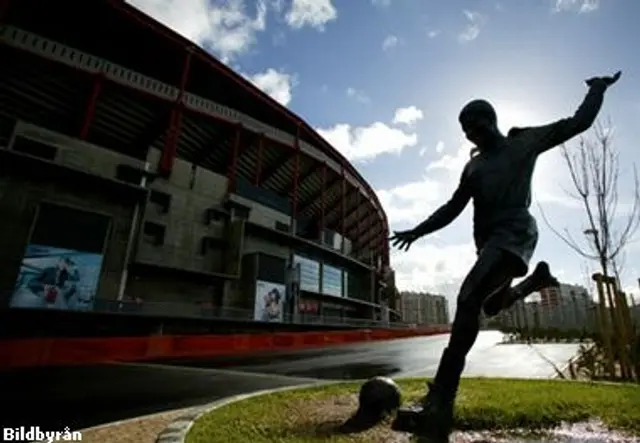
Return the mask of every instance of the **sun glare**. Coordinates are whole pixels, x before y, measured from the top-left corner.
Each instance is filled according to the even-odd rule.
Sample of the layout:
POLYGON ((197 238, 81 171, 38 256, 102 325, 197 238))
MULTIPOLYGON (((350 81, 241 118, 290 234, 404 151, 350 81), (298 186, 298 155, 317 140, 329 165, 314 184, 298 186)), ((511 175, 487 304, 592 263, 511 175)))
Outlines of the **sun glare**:
POLYGON ((517 103, 510 101, 505 100, 493 102, 498 116, 498 125, 500 130, 505 134, 512 128, 515 127, 532 126, 544 123, 541 119, 540 113, 536 112, 530 107, 528 103, 517 103))

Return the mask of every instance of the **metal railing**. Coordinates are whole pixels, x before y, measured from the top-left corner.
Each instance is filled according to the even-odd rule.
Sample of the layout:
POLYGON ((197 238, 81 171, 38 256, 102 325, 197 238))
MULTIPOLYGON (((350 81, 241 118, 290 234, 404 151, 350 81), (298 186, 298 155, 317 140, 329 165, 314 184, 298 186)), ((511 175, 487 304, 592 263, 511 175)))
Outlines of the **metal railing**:
MULTIPOLYGON (((296 316, 285 314, 271 321, 264 321, 256 317, 255 310, 226 307, 212 307, 204 305, 173 302, 142 302, 96 299, 92 305, 88 305, 83 311, 89 312, 151 317, 164 317, 184 319, 203 319, 246 322, 305 325, 315 325, 345 327, 411 329, 417 326, 399 322, 392 322, 363 318, 356 318, 320 315, 321 314, 300 314, 296 316)), ((436 325, 419 325, 423 326, 438 326, 436 325)))

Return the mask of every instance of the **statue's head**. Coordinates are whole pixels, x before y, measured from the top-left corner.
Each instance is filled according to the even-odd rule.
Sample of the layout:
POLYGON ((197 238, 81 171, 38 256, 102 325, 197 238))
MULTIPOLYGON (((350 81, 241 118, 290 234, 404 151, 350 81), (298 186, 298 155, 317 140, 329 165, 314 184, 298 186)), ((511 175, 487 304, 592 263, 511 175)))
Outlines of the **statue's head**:
POLYGON ((497 115, 492 105, 487 100, 473 100, 464 106, 459 115, 459 121, 468 140, 475 144, 481 150, 489 147, 488 145, 500 134, 497 125, 497 115))

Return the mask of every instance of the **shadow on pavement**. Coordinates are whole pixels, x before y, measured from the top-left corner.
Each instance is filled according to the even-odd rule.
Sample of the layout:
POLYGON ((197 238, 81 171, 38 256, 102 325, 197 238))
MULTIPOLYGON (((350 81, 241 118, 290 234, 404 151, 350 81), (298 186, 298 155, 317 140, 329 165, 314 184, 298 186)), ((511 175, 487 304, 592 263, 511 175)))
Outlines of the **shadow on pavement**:
POLYGON ((80 429, 110 422, 173 409, 204 404, 224 397, 266 389, 311 383, 309 379, 187 368, 140 365, 118 365, 114 364, 82 367, 39 368, 0 373, 0 384, 2 388, 0 402, 3 412, 3 427, 36 426, 52 430, 68 428, 80 429))

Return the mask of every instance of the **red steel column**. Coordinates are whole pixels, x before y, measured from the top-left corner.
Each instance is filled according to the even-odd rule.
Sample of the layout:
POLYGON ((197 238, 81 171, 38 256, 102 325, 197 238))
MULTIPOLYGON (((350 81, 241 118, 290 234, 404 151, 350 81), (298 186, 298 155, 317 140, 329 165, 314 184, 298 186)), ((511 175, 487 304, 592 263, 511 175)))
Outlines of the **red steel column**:
POLYGON ((165 144, 160 163, 159 172, 164 175, 168 175, 172 172, 173 163, 176 153, 179 136, 181 129, 183 106, 182 101, 188 78, 190 69, 192 54, 192 49, 188 49, 183 67, 178 96, 174 105, 171 115, 169 128, 165 140, 165 144))
POLYGON ((326 195, 327 173, 327 165, 325 161, 322 166, 322 177, 321 200, 321 212, 320 229, 323 236, 322 241, 324 244, 325 215, 326 215, 325 199, 326 195))
POLYGON ((10 9, 11 0, 0 0, 0 23, 4 22, 4 21, 8 15, 9 7, 10 9))
POLYGON ((388 266, 390 262, 390 259, 389 255, 390 253, 389 248, 390 250, 389 241, 389 230, 388 226, 385 226, 384 233, 383 254, 383 260, 384 264, 388 266))
POLYGON ((241 138, 242 128, 242 124, 237 124, 235 136, 233 144, 232 154, 230 163, 228 167, 228 171, 227 176, 228 180, 227 193, 234 193, 236 190, 237 170, 239 151, 241 138))
POLYGON ((87 106, 84 115, 83 123, 79 134, 79 138, 83 140, 87 138, 90 128, 92 122, 95 114, 95 110, 97 101, 100 94, 104 77, 102 73, 97 73, 94 77, 91 94, 87 103, 87 106))
POLYGON ((255 178, 254 182, 255 186, 259 186, 261 179, 262 165, 264 145, 264 135, 260 133, 259 137, 257 150, 258 150, 257 154, 256 165, 255 178))
POLYGON ((343 254, 345 251, 344 245, 345 229, 346 203, 346 177, 344 167, 343 165, 341 168, 342 183, 341 181, 341 207, 340 211, 341 211, 340 217, 341 217, 340 223, 340 227, 342 239, 341 242, 340 250, 343 254))
MULTIPOLYGON (((358 209, 356 213, 357 220, 356 231, 356 237, 358 242, 360 241, 362 234, 362 219, 361 214, 362 206, 362 198, 363 200, 362 194, 358 193, 358 209)), ((356 242, 357 241, 353 241, 354 246, 355 248, 356 242)), ((365 207, 365 211, 366 213, 366 209, 365 207)))
MULTIPOLYGON (((300 168, 300 156, 301 150, 299 137, 300 129, 299 125, 297 126, 294 144, 295 153, 294 164, 293 181, 292 200, 291 204, 292 206, 291 210, 292 214, 291 215, 294 222, 297 216, 298 202, 298 191, 300 168)), ((295 223, 290 223, 292 227, 296 224, 295 223)))

